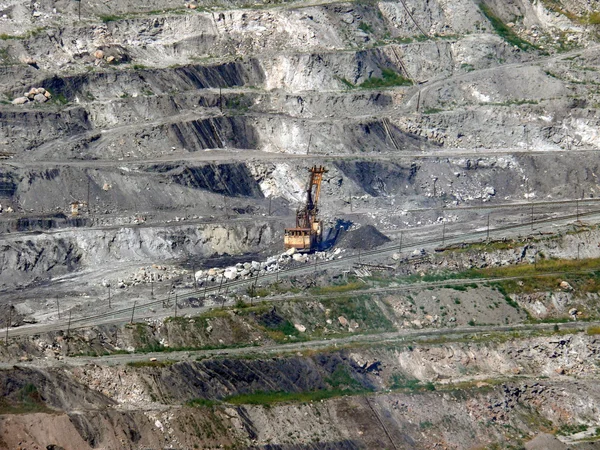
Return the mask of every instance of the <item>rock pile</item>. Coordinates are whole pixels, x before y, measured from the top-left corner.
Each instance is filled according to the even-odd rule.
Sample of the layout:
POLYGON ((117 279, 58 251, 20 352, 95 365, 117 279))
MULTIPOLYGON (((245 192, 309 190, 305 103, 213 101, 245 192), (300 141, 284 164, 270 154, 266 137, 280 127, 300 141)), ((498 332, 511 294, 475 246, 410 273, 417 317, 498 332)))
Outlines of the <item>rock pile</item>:
MULTIPOLYGON (((188 273, 182 269, 171 268, 154 264, 152 266, 146 267, 141 267, 138 272, 134 273, 128 279, 118 279, 116 288, 124 289, 131 286, 134 286, 145 283, 160 282, 166 281, 177 278, 188 273)), ((111 283, 105 280, 103 284, 106 288, 111 283)))
POLYGON ((51 93, 42 87, 37 88, 32 88, 21 97, 15 98, 11 103, 15 105, 20 105, 25 104, 31 102, 44 103, 48 101, 52 97, 51 93))

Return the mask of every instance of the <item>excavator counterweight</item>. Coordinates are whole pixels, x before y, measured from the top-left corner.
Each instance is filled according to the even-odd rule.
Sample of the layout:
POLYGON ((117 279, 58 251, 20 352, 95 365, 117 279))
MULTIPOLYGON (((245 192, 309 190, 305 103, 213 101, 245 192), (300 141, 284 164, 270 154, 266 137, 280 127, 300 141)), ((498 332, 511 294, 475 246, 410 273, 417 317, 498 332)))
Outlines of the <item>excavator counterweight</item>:
POLYGON ((295 248, 300 251, 308 252, 317 249, 322 237, 322 223, 318 218, 318 202, 320 194, 323 174, 329 172, 323 166, 314 166, 309 170, 310 174, 309 181, 306 192, 306 201, 305 205, 299 208, 296 213, 296 227, 292 228, 285 228, 284 243, 286 249, 295 248))

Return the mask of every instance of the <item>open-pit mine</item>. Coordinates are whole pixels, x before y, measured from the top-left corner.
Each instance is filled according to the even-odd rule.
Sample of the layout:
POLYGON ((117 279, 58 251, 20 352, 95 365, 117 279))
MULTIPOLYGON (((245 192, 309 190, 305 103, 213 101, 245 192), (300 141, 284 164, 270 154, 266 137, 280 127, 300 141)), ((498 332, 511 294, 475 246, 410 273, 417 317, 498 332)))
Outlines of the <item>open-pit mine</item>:
POLYGON ((1 0, 0 15, 0 450, 251 449, 261 450, 464 449, 588 450, 600 447, 600 4, 599 0, 102 0, 1 0))

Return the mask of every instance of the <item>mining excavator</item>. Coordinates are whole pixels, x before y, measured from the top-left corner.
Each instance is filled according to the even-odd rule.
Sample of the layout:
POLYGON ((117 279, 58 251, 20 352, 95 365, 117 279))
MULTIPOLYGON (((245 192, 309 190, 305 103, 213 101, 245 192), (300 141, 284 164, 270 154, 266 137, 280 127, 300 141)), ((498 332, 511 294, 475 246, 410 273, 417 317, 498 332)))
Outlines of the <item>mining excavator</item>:
POLYGON ((306 192, 307 197, 305 205, 299 208, 296 213, 296 227, 292 228, 286 228, 284 235, 284 244, 286 249, 294 248, 303 252, 309 252, 317 249, 322 237, 322 223, 318 218, 318 202, 320 193, 323 174, 329 172, 323 166, 314 166, 309 169, 310 174, 309 181, 306 192))

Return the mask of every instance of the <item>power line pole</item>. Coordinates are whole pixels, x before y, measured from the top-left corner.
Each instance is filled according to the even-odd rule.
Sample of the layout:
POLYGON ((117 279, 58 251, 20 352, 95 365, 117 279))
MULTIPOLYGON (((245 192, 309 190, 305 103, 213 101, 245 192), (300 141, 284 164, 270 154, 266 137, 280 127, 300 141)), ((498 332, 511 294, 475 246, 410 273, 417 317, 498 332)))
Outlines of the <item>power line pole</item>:
POLYGON ((70 332, 71 320, 72 312, 70 309, 69 313, 69 317, 67 331, 66 337, 68 340, 70 336, 70 332))
POLYGON ((110 283, 108 286, 108 304, 110 310, 111 307, 111 294, 110 283))
POLYGON ((403 236, 403 232, 401 232, 400 235, 399 252, 400 253, 402 252, 403 236))
POLYGON ((176 292, 175 294, 174 311, 174 315, 176 319, 177 316, 177 301, 178 297, 176 292))
POLYGON ((487 236, 486 238, 489 242, 490 234, 490 214, 488 214, 487 219, 487 236))
POLYGON ((134 301, 133 307, 132 309, 132 313, 130 321, 130 325, 131 323, 132 325, 134 318, 135 309, 137 301, 134 301))
POLYGON ((58 317, 58 320, 60 320, 60 312, 59 299, 57 296, 56 301, 58 317))
POLYGON ((12 316, 11 318, 12 306, 13 305, 9 304, 9 311, 8 320, 6 326, 6 345, 8 345, 8 332, 11 322, 12 316))

